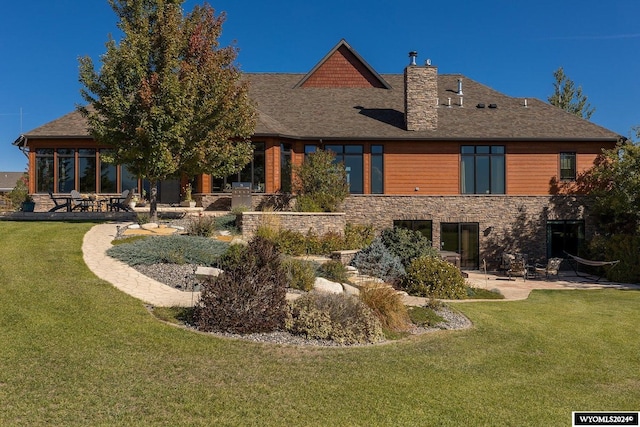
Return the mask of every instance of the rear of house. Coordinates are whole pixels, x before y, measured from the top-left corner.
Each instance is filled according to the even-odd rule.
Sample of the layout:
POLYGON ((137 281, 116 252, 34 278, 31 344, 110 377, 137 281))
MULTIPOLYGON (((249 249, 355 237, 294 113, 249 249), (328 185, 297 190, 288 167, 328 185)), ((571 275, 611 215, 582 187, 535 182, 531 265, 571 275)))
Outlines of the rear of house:
MULTIPOLYGON (((372 224, 378 229, 396 225, 420 230, 440 249, 461 253, 463 268, 478 268, 482 259, 492 264, 505 251, 526 252, 532 260, 561 255, 564 250, 574 253, 595 230, 589 214, 591 200, 577 185, 581 173, 590 168, 603 149, 612 149, 622 137, 610 131, 536 99, 512 98, 460 74, 439 74, 430 61, 418 66, 415 51, 410 54, 409 63, 402 74, 379 74, 343 39, 306 74, 245 74, 250 83, 250 96, 256 103, 260 117, 253 137, 254 159, 241 173, 220 179, 207 175, 188 177, 203 208, 213 210, 229 208, 232 185, 250 186, 256 207, 291 189, 291 165, 301 164, 306 154, 318 149, 332 150, 346 166, 351 193, 344 204, 348 222, 372 224)), ((83 192, 118 193, 127 187, 142 192, 146 183, 129 174, 125 168, 100 161, 105 149, 93 141, 80 114, 74 112, 21 136, 15 143, 29 154, 31 192, 47 195, 48 191, 65 193, 75 188, 83 192)), ((173 203, 178 200, 181 183, 176 180, 163 183, 159 194, 162 202, 173 203)))

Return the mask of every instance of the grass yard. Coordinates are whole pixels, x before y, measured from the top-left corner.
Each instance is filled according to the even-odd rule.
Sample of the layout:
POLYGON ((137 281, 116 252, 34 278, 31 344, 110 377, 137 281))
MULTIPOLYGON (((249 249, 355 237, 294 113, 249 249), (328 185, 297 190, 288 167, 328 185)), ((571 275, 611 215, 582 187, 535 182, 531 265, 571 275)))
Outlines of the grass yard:
POLYGON ((83 263, 81 249, 82 237, 92 224, 0 222, 0 417, 0 425, 105 425, 163 425, 384 426, 513 426, 570 425, 571 410, 640 410, 640 341, 637 334, 640 321, 640 291, 535 291, 527 301, 467 303, 455 306, 469 316, 476 326, 470 330, 429 334, 386 345, 352 348, 297 348, 221 339, 167 325, 155 319, 141 303, 94 276, 83 263))

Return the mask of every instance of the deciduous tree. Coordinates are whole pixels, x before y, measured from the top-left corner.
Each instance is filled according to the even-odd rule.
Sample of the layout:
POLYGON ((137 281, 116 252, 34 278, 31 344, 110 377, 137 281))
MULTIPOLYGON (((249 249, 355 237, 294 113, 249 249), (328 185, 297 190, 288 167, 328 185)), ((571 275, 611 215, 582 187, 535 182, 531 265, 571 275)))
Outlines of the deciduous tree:
POLYGON ((206 173, 220 178, 237 172, 252 159, 252 147, 249 139, 255 127, 255 110, 248 96, 248 88, 234 62, 238 51, 232 46, 221 48, 218 41, 225 18, 224 12, 216 17, 211 6, 195 6, 192 12, 184 16, 182 8, 183 0, 108 0, 119 20, 118 26, 124 35, 118 44, 111 36, 106 44, 106 53, 101 57, 102 67, 96 71, 91 57, 80 58, 80 80, 84 87, 80 92, 89 105, 78 108, 88 121, 89 128, 96 141, 112 148, 111 161, 124 165, 133 173, 151 182, 151 216, 156 217, 156 183, 165 178, 206 173))
MULTIPOLYGON (((638 234, 640 230, 640 145, 627 141, 610 150, 605 150, 602 157, 588 173, 588 179, 593 189, 592 193, 596 198, 595 213, 599 215, 601 224, 608 233, 638 234)), ((635 127, 636 136, 640 137, 640 127, 635 127)))
POLYGON ((588 120, 596 110, 588 102, 587 96, 583 94, 581 86, 576 87, 574 82, 566 76, 562 67, 559 67, 554 73, 554 93, 548 99, 549 103, 575 115, 588 120))

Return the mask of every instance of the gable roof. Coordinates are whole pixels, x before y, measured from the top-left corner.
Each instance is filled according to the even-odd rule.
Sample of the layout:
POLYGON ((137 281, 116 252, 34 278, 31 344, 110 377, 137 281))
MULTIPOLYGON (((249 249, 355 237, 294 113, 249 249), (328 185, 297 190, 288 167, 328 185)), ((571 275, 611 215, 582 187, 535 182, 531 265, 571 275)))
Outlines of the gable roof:
POLYGON ((343 39, 321 59, 319 63, 296 84, 295 87, 350 88, 390 88, 389 84, 343 39))
MULTIPOLYGON (((404 74, 378 74, 342 39, 308 74, 264 73, 245 73, 245 78, 249 80, 249 96, 257 104, 258 116, 255 137, 276 137, 307 140, 413 140, 436 141, 459 140, 566 141, 617 141, 624 138, 616 133, 539 100, 519 98, 511 97, 459 74, 442 74, 437 76, 438 95, 437 129, 421 131, 406 131, 404 119, 404 74), (464 97, 457 96, 459 78, 464 82, 464 97)), ((85 119, 75 111, 26 133, 13 144, 24 147, 27 138, 90 138, 85 119)))

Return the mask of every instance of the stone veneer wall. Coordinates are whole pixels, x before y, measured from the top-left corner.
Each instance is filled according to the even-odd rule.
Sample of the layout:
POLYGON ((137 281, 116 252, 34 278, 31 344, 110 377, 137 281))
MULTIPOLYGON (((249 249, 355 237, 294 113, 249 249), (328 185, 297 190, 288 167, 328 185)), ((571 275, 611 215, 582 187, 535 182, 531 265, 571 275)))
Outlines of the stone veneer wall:
POLYGON ((440 224, 450 222, 479 223, 480 253, 480 260, 485 258, 492 268, 503 252, 507 251, 527 253, 531 262, 546 259, 546 220, 585 220, 585 233, 588 240, 594 233, 594 224, 588 214, 593 199, 586 196, 520 196, 498 195, 430 196, 352 195, 343 204, 347 223, 370 224, 378 230, 393 226, 393 220, 432 220, 432 238, 435 247, 440 243, 440 224))
MULTIPOLYGON (((595 225, 589 213, 594 200, 587 196, 526 196, 492 195, 428 196, 408 195, 404 196, 384 195, 352 195, 346 199, 342 207, 345 214, 306 214, 290 212, 267 212, 266 217, 280 217, 280 226, 297 230, 305 233, 310 229, 342 232, 346 223, 369 224, 379 231, 393 225, 393 220, 431 220, 433 245, 438 247, 440 240, 440 224, 450 222, 479 223, 480 259, 486 259, 491 269, 497 267, 497 261, 503 252, 520 252, 528 254, 531 262, 546 260, 546 220, 585 220, 585 239, 590 239, 595 232, 595 225)), ((277 210, 287 210, 288 201, 279 194, 252 195, 253 208, 258 210, 262 206, 278 206, 277 210)), ((258 212, 243 214, 247 233, 253 233, 264 219, 258 212)), ((204 200, 214 202, 210 204, 202 203, 207 210, 216 210, 213 206, 220 203, 220 196, 210 195, 204 200)), ((221 196, 226 198, 230 207, 230 196, 221 196)))
POLYGON ((346 224, 344 213, 318 213, 296 212, 242 212, 239 216, 240 227, 242 231, 243 238, 251 238, 260 226, 265 225, 275 228, 280 228, 299 232, 305 234, 310 231, 318 235, 322 235, 330 232, 337 233, 342 235, 346 224))

